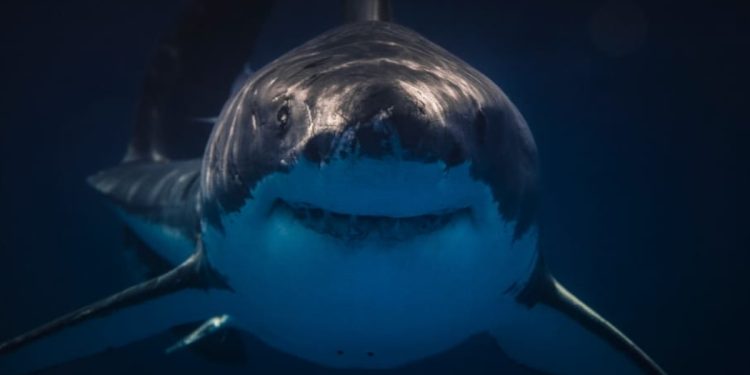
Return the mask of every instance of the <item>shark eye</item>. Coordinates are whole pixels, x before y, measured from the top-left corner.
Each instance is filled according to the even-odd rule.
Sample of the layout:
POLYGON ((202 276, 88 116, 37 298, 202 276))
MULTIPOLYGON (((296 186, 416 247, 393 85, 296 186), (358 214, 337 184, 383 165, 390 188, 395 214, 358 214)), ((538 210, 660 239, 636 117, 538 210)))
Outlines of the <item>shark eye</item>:
POLYGON ((284 104, 279 110, 277 114, 277 120, 280 128, 283 133, 286 130, 289 118, 289 109, 288 105, 284 104))

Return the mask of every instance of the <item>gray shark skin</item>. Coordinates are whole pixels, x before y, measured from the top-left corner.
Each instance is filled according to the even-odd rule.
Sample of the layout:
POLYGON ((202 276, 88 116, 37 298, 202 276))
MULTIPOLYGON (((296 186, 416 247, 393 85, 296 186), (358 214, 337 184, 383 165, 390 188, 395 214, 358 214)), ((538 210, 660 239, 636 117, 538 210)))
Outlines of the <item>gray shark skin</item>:
POLYGON ((124 163, 91 177, 89 183, 111 201, 118 215, 146 244, 176 268, 167 273, 78 310, 0 345, 0 374, 24 373, 127 344, 177 325, 227 314, 233 327, 249 333, 279 350, 331 368, 387 369, 402 366, 446 351, 482 332, 492 336, 506 355, 527 367, 554 374, 664 374, 663 370, 627 337, 565 289, 550 275, 538 250, 536 212, 539 184, 536 146, 526 121, 498 86, 474 68, 413 31, 387 21, 388 7, 379 2, 364 2, 371 8, 350 10, 354 21, 327 32, 282 56, 248 77, 226 102, 201 155, 186 160, 184 149, 170 144, 166 133, 138 129, 124 163))

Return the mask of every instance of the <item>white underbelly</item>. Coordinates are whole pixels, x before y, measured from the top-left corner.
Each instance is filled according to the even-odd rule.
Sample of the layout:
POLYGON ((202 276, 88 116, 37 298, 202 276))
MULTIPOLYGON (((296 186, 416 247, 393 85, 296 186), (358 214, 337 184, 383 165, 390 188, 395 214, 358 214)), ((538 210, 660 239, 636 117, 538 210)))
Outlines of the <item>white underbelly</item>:
POLYGON ((512 243, 512 226, 479 232, 471 220, 458 221, 435 233, 406 242, 391 244, 361 242, 346 244, 309 230, 281 215, 250 223, 240 216, 226 224, 224 236, 216 232, 207 234, 212 264, 224 274, 239 296, 233 313, 238 324, 270 345, 284 351, 327 366, 357 368, 384 368, 397 366, 447 350, 473 335, 491 327, 507 302, 506 290, 528 272, 534 257, 535 235, 512 243))

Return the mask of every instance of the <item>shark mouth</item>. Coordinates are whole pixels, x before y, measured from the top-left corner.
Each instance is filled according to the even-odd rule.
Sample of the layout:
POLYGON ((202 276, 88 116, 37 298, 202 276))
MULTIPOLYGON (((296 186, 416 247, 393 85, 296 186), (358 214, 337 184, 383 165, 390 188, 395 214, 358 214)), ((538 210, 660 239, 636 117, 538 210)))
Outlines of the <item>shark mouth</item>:
POLYGON ((378 239, 386 241, 403 241, 435 232, 462 218, 471 218, 471 209, 467 207, 446 210, 413 216, 406 216, 402 217, 353 214, 329 211, 307 203, 288 202, 280 199, 275 202, 273 209, 290 214, 303 226, 315 232, 345 241, 359 241, 367 239, 378 239))

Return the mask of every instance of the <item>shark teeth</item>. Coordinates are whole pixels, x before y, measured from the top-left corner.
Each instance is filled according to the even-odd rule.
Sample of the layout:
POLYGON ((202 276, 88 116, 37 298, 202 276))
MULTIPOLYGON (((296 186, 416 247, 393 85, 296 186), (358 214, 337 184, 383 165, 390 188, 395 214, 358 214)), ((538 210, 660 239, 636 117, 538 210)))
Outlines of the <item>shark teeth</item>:
POLYGON ((365 215, 357 215, 333 212, 304 203, 294 203, 278 200, 274 206, 275 209, 289 213, 304 226, 316 232, 346 241, 358 241, 375 238, 388 241, 404 241, 414 237, 431 233, 441 229, 460 217, 469 217, 471 213, 470 208, 462 208, 408 217, 400 217, 365 215))

